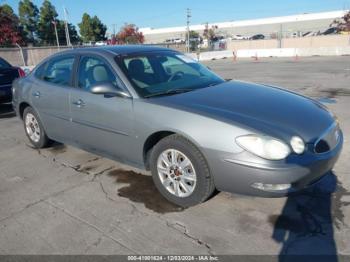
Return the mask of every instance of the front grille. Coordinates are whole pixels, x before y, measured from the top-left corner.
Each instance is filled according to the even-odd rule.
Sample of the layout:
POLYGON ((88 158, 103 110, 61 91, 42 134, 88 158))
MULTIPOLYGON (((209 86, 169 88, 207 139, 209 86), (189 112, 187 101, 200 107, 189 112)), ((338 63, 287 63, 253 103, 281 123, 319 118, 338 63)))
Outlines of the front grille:
POLYGON ((339 141, 339 128, 337 124, 333 125, 316 141, 314 148, 315 153, 321 154, 319 153, 325 153, 330 151, 334 149, 337 145, 339 141))

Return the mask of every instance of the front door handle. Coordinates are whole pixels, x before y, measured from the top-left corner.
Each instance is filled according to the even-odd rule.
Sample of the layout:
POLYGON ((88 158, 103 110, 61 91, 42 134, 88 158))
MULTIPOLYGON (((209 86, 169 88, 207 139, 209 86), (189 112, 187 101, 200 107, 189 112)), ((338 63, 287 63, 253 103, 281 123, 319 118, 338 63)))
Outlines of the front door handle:
POLYGON ((39 91, 36 91, 32 93, 33 97, 38 98, 40 98, 41 95, 39 91))
POLYGON ((85 104, 83 100, 80 99, 72 103, 77 107, 80 108, 85 106, 85 104))

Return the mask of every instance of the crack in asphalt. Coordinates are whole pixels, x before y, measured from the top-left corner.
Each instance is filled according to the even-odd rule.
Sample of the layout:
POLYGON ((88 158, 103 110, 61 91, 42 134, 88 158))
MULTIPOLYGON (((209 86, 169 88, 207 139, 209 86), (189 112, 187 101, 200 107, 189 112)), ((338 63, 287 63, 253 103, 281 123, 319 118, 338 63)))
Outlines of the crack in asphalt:
MULTIPOLYGON (((90 172, 89 168, 86 167, 81 164, 75 165, 71 165, 64 162, 59 162, 55 157, 51 157, 42 153, 40 149, 37 149, 27 144, 24 144, 27 146, 37 151, 38 154, 43 157, 47 159, 49 159, 53 162, 57 163, 63 167, 72 169, 77 172, 80 173, 93 176, 90 182, 94 182, 98 176, 102 175, 103 174, 108 171, 109 171, 116 167, 114 165, 110 166, 96 173, 97 172, 90 172)), ((87 160, 85 164, 88 163, 90 163, 98 160, 102 158, 96 157, 95 158, 87 160)))
MULTIPOLYGON (((27 205, 21 212, 27 208, 39 203, 44 202, 55 208, 56 208, 78 221, 87 225, 93 228, 102 234, 106 237, 117 243, 132 252, 137 254, 136 250, 134 250, 120 242, 119 240, 114 238, 95 225, 71 213, 65 209, 58 206, 47 200, 52 197, 74 188, 90 182, 98 182, 101 190, 105 196, 107 200, 117 203, 120 203, 112 198, 104 187, 102 181, 96 181, 98 177, 115 168, 115 166, 111 166, 104 169, 96 173, 92 173, 87 170, 80 164, 74 166, 63 162, 59 162, 56 158, 43 154, 40 149, 36 149, 26 144, 27 146, 36 150, 39 155, 56 163, 60 165, 65 168, 69 168, 79 173, 85 174, 94 176, 89 180, 79 184, 65 189, 59 192, 52 194, 45 198, 39 200, 27 205)), ((165 221, 167 226, 177 231, 187 238, 201 246, 204 246, 207 250, 208 254, 214 255, 210 245, 206 243, 200 239, 190 234, 186 226, 178 222, 174 223, 173 224, 157 215, 160 220, 165 221), (182 230, 178 228, 179 226, 182 230)), ((150 213, 139 210, 136 205, 129 201, 125 202, 132 207, 131 214, 137 212, 142 215, 147 216, 151 215, 150 213)), ((97 161, 102 158, 96 157, 85 162, 89 163, 97 161)), ((112 227, 118 230, 121 229, 117 227, 112 227)), ((91 247, 91 246, 86 249, 86 253, 91 247)))
POLYGON ((167 220, 166 219, 166 224, 168 227, 173 229, 181 233, 185 236, 198 244, 198 245, 203 246, 205 247, 210 255, 215 255, 212 250, 211 246, 210 245, 199 238, 194 236, 190 234, 188 229, 187 229, 186 225, 182 224, 178 222, 170 222, 167 220))
MULTIPOLYGON (((42 153, 40 149, 36 149, 31 146, 27 144, 25 145, 29 147, 36 150, 40 156, 41 156, 47 159, 51 159, 52 161, 57 163, 63 167, 72 169, 76 172, 94 176, 90 179, 91 180, 85 182, 95 182, 98 177, 111 170, 116 167, 114 166, 110 166, 96 173, 91 173, 83 168, 81 164, 74 166, 61 162, 56 161, 56 159, 46 155, 42 153)), ((131 202, 127 202, 132 208, 131 214, 133 214, 136 212, 147 216, 150 214, 149 213, 141 211, 132 203, 131 202)), ((108 193, 104 188, 102 183, 100 180, 99 184, 102 191, 107 199, 116 203, 119 203, 110 197, 108 193)), ((86 162, 86 163, 90 163, 96 161, 97 161, 102 158, 100 157, 96 157, 87 161, 86 162)), ((48 198, 37 201, 32 204, 34 205, 37 203, 41 202, 51 197, 50 195, 48 198)), ((63 193, 64 191, 60 192, 58 193, 63 193)), ((79 185, 79 186, 83 184, 83 183, 79 185)))
POLYGON ((112 166, 108 167, 104 169, 99 172, 91 174, 93 175, 93 177, 90 181, 90 182, 94 182, 96 179, 97 178, 101 175, 102 175, 108 171, 109 171, 115 168, 115 166, 112 166))
MULTIPOLYGON (((42 153, 40 149, 37 149, 26 143, 24 143, 26 146, 30 148, 35 150, 41 156, 47 159, 49 159, 53 162, 57 163, 61 166, 65 168, 69 168, 79 173, 81 173, 89 175, 93 175, 92 179, 88 181, 84 181, 75 185, 70 186, 59 191, 48 195, 40 199, 28 204, 23 208, 10 214, 7 216, 0 219, 0 223, 17 215, 21 213, 27 209, 38 204, 58 195, 73 189, 79 187, 85 183, 94 182, 97 177, 108 171, 109 171, 115 167, 113 166, 104 169, 99 172, 95 173, 91 173, 87 171, 81 170, 81 165, 74 166, 67 164, 63 162, 57 162, 55 158, 52 158, 42 153)), ((88 162, 92 162, 97 160, 95 157, 94 159, 88 160, 88 162)))
POLYGON ((55 192, 44 197, 40 199, 28 204, 23 208, 19 210, 14 212, 7 216, 1 219, 0 218, 0 223, 17 215, 21 213, 27 209, 45 201, 49 199, 50 198, 54 197, 68 191, 73 189, 79 187, 84 184, 89 182, 91 181, 82 181, 84 182, 74 185, 73 185, 57 192, 55 192))
POLYGON ((97 161, 101 159, 100 157, 96 157, 96 158, 91 159, 86 162, 89 163, 97 161))
POLYGON ((84 251, 84 255, 85 254, 93 247, 97 247, 102 241, 102 239, 100 236, 97 240, 90 245, 88 245, 84 251))
POLYGON ((52 203, 52 202, 45 200, 44 202, 50 206, 55 208, 58 210, 59 210, 75 220, 88 226, 94 229, 104 236, 108 238, 114 242, 128 250, 134 254, 138 254, 137 251, 128 246, 124 244, 119 240, 111 236, 95 225, 90 223, 82 218, 71 213, 67 210, 66 209, 52 203))

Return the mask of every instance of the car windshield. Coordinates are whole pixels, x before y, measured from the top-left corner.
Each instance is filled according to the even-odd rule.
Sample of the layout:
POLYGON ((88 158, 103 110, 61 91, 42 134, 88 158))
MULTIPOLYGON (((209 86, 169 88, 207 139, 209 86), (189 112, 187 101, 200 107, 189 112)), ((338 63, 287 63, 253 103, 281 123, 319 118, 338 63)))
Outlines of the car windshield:
POLYGON ((146 98, 150 97, 168 95, 184 92, 188 92, 197 89, 215 85, 224 82, 224 80, 191 58, 176 52, 160 51, 158 52, 152 52, 134 55, 123 56, 119 56, 116 58, 117 62, 139 95, 146 98))

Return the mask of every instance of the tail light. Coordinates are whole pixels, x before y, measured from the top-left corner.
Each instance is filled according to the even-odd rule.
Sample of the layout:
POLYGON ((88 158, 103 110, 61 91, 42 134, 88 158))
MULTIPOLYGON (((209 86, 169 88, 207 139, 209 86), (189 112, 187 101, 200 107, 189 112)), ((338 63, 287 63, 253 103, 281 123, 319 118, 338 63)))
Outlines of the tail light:
POLYGON ((18 71, 19 77, 25 77, 26 75, 25 71, 20 68, 18 68, 18 71))

